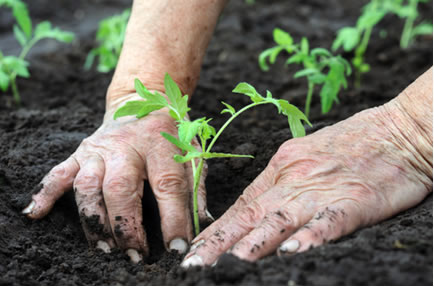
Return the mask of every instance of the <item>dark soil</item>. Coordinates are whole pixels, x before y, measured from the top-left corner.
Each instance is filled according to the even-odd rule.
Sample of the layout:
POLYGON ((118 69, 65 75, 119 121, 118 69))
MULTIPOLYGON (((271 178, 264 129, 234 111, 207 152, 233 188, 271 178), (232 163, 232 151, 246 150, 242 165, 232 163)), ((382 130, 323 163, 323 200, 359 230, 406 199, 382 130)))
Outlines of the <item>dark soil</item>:
MULTIPOLYGON (((20 214, 43 176, 55 165, 67 158, 85 137, 89 135, 100 125, 104 111, 104 96, 112 74, 100 74, 94 71, 85 72, 82 68, 86 54, 92 46, 94 26, 79 30, 79 39, 75 44, 36 54, 31 57, 31 79, 19 79, 24 105, 19 109, 7 107, 10 94, 0 96, 0 285, 80 285, 143 284, 208 285, 212 284, 283 285, 332 285, 336 284, 375 285, 432 285, 433 224, 432 222, 432 194, 416 207, 379 224, 359 231, 336 242, 290 257, 270 256, 255 263, 246 263, 229 256, 223 256, 216 267, 185 271, 178 267, 181 257, 164 251, 159 231, 155 205, 145 207, 144 212, 152 253, 146 262, 134 266, 119 249, 110 254, 88 248, 72 193, 65 194, 47 217, 39 221, 30 221, 20 214)), ((259 52, 272 45, 272 29, 277 26, 289 31, 297 40, 306 35, 314 46, 330 47, 336 31, 342 26, 354 24, 364 1, 276 0, 270 4, 264 0, 250 6, 241 1, 231 1, 221 18, 205 59, 200 81, 193 100, 193 118, 205 115, 213 118, 216 126, 222 124, 218 111, 222 100, 238 107, 246 103, 245 98, 231 94, 233 87, 240 81, 250 82, 260 90, 270 89, 275 96, 287 99, 303 108, 306 88, 305 80, 293 80, 293 68, 285 69, 283 56, 268 73, 259 71, 257 60, 259 52)), ((386 103, 432 65, 432 38, 420 38, 407 52, 399 49, 399 38, 403 23, 395 17, 387 17, 375 31, 367 55, 372 71, 363 78, 362 88, 356 89, 351 86, 340 97, 340 103, 327 115, 321 115, 317 96, 311 113, 314 130, 346 118, 361 110, 386 103), (387 30, 387 39, 378 36, 381 29, 387 30)), ((281 143, 290 138, 286 119, 275 114, 273 108, 264 107, 247 113, 234 123, 216 147, 218 151, 246 151, 256 156, 256 160, 216 160, 209 163, 209 175, 207 181, 209 209, 216 217, 221 216, 266 165, 281 143)), ((72 27, 80 16, 92 17, 91 11, 103 11, 107 6, 121 11, 129 2, 103 1, 53 1, 33 0, 30 9, 35 19, 51 19, 72 27)), ((4 49, 3 40, 11 37, 12 20, 6 10, 0 10, 0 49, 4 49)), ((424 17, 432 21, 432 4, 422 8, 424 17)), ((145 196, 152 198, 150 190, 146 187, 145 196)))

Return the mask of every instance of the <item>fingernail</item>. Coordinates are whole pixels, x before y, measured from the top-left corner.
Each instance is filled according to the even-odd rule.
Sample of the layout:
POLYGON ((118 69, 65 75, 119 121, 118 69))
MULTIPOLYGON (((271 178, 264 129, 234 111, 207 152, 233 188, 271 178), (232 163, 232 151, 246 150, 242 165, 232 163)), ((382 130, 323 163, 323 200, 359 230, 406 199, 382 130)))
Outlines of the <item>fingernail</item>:
POLYGON ((177 253, 183 254, 187 251, 188 247, 188 245, 186 241, 184 239, 180 238, 175 238, 170 242, 169 247, 170 250, 176 250, 179 252, 177 253))
POLYGON ((98 241, 97 242, 96 248, 100 249, 101 250, 106 253, 110 253, 111 251, 111 249, 108 243, 104 241, 100 240, 98 241))
POLYGON ((205 241, 206 240, 202 239, 192 245, 190 248, 190 251, 193 251, 194 250, 204 243, 205 241))
POLYGON ((210 210, 206 209, 205 212, 207 216, 208 217, 214 221, 215 221, 215 219, 209 211, 210 210))
POLYGON ((31 213, 33 209, 36 204, 36 203, 33 199, 32 201, 22 212, 23 214, 27 214, 31 213))
POLYGON ((142 260, 142 256, 139 254, 137 250, 133 249, 128 249, 126 252, 126 253, 130 258, 132 262, 137 263, 141 261, 142 260))
POLYGON ((280 246, 279 250, 283 253, 293 253, 297 251, 300 246, 300 244, 298 240, 291 240, 287 242, 286 242, 280 246))
POLYGON ((197 266, 203 266, 203 261, 201 257, 195 254, 187 259, 181 263, 181 267, 186 268, 197 266))

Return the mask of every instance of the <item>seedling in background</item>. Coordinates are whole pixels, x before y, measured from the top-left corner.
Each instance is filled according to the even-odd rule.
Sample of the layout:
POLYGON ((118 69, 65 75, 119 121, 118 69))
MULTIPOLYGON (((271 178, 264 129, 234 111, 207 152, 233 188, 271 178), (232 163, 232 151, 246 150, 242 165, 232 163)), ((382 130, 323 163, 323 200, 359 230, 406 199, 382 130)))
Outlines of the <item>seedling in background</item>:
POLYGON ((177 137, 163 132, 161 134, 165 139, 179 148, 182 153, 174 155, 174 160, 179 163, 191 162, 194 181, 193 208, 194 229, 196 236, 200 232, 198 212, 198 200, 197 195, 199 183, 205 160, 213 158, 244 157, 254 158, 250 155, 241 155, 226 153, 215 153, 211 151, 218 138, 231 122, 242 113, 256 106, 267 104, 272 104, 276 106, 279 112, 287 116, 289 124, 293 137, 301 137, 305 135, 305 132, 302 120, 311 125, 307 118, 298 108, 286 101, 273 98, 271 92, 267 91, 266 98, 259 94, 254 87, 246 83, 239 83, 232 92, 245 95, 251 98, 252 103, 238 110, 226 103, 222 102, 225 107, 221 113, 227 113, 231 115, 230 117, 217 132, 209 123, 212 119, 202 118, 192 121, 186 120, 187 113, 190 109, 188 106, 188 95, 182 96, 180 89, 167 73, 164 80, 165 91, 169 101, 158 92, 151 93, 137 78, 135 81, 135 87, 137 94, 145 100, 143 101, 129 101, 115 112, 114 119, 125 116, 129 116, 133 115, 139 118, 145 117, 152 112, 167 107, 172 118, 176 121, 178 129, 178 133, 177 137), (191 142, 197 136, 199 137, 201 147, 199 151, 191 142))
POLYGON ((295 43, 290 34, 276 27, 273 32, 273 36, 274 40, 278 45, 262 52, 259 57, 259 64, 262 70, 266 71, 270 70, 267 61, 273 65, 281 51, 285 51, 292 56, 287 59, 286 64, 299 64, 303 66, 303 69, 294 74, 294 78, 307 77, 308 83, 308 89, 305 106, 305 115, 309 118, 310 109, 312 98, 316 85, 322 86, 320 93, 322 113, 328 113, 334 102, 338 102, 338 97, 341 87, 347 88, 347 82, 346 78, 351 74, 351 68, 348 62, 339 55, 337 56, 332 55, 329 51, 323 48, 317 48, 310 50, 308 40, 303 37, 300 43, 295 43))
POLYGON ((98 57, 97 71, 105 73, 111 71, 116 67, 124 41, 127 24, 131 12, 129 8, 121 14, 112 16, 101 21, 98 29, 96 38, 100 44, 98 47, 91 50, 88 55, 85 64, 85 68, 90 69, 96 57, 98 57))
POLYGON ((414 23, 419 14, 417 10, 418 2, 427 2, 427 0, 407 0, 408 4, 404 5, 405 0, 372 0, 366 5, 365 5, 355 27, 345 27, 340 29, 336 38, 332 46, 332 50, 337 51, 341 46, 345 52, 350 52, 354 50, 354 55, 352 62, 355 69, 355 86, 360 88, 362 74, 366 73, 370 71, 370 65, 364 61, 364 56, 370 40, 373 29, 387 14, 394 14, 406 20, 401 38, 401 48, 407 48, 414 37, 421 35, 432 34, 432 24, 424 22, 414 27, 414 23))
POLYGON ((31 48, 40 40, 50 38, 61 42, 68 43, 72 42, 75 34, 63 31, 58 28, 53 28, 50 22, 44 21, 40 23, 33 29, 31 19, 28 12, 27 6, 20 0, 0 0, 0 7, 5 6, 11 8, 18 25, 14 25, 13 30, 16 39, 22 47, 22 49, 18 57, 16 56, 5 56, 0 50, 0 89, 5 92, 11 87, 16 104, 19 105, 21 100, 16 81, 17 76, 27 78, 31 75, 28 70, 29 63, 25 59, 31 48))

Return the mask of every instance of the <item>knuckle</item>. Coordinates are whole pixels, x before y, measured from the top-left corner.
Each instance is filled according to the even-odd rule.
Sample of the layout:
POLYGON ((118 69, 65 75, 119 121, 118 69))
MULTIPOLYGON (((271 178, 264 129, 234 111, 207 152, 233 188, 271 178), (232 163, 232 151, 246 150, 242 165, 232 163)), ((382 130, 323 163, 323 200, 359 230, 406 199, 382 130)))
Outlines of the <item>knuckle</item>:
POLYGON ((106 186, 108 187, 105 189, 111 192, 118 192, 135 191, 137 187, 137 182, 130 176, 124 176, 120 175, 122 176, 118 176, 108 179, 107 182, 106 186))
POLYGON ((249 201, 249 197, 245 194, 242 194, 237 200, 234 205, 234 208, 237 209, 241 208, 242 207, 247 205, 249 201))
POLYGON ((100 189, 101 185, 101 179, 98 175, 94 174, 85 174, 87 175, 82 175, 77 177, 74 182, 74 187, 78 189, 100 189))
POLYGON ((279 209, 273 213, 274 221, 282 226, 289 227, 295 227, 300 225, 298 217, 284 208, 279 209))
POLYGON ((161 174, 155 179, 154 186, 157 191, 163 193, 185 193, 186 190, 187 192, 187 183, 185 179, 179 174, 175 173, 167 173, 165 174, 161 174))
POLYGON ((260 222, 263 218, 265 213, 263 207, 255 201, 253 201, 244 207, 242 211, 238 214, 238 219, 241 221, 239 222, 247 227, 249 227, 256 226, 258 222, 260 222))

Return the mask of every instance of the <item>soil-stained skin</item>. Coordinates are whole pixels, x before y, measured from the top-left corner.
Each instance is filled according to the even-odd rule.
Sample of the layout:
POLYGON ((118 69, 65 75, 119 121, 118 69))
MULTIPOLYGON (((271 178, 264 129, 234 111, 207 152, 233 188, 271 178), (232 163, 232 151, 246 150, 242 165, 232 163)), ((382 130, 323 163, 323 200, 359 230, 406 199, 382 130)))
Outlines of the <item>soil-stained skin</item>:
MULTIPOLYGON (((28 204, 33 193, 42 189, 37 185, 49 170, 72 154, 83 139, 95 131, 101 123, 105 109, 105 95, 112 76, 82 69, 88 51, 93 45, 95 27, 81 27, 90 32, 78 36, 80 45, 66 46, 55 53, 43 54, 31 58, 31 79, 18 79, 24 106, 18 109, 4 107, 10 92, 0 98, 0 285, 270 285, 432 285, 432 195, 418 206, 384 222, 307 252, 286 257, 271 256, 255 263, 247 263, 225 254, 214 268, 185 270, 177 269, 182 257, 175 252, 166 253, 159 228, 158 209, 146 207, 150 200, 144 200, 144 217, 151 254, 144 263, 132 264, 124 252, 115 247, 110 254, 89 247, 82 228, 73 192, 65 194, 45 219, 36 222, 24 218, 20 212, 28 204)), ((230 93, 238 82, 245 81, 254 85, 261 92, 269 89, 276 97, 285 99, 302 108, 306 91, 304 80, 292 78, 294 70, 284 66, 285 57, 279 57, 268 73, 259 71, 257 57, 261 51, 272 46, 272 31, 275 26, 287 30, 297 39, 306 36, 314 47, 330 47, 337 28, 355 23, 363 1, 332 0, 289 1, 285 0, 259 1, 248 7, 244 1, 230 1, 222 16, 205 58, 200 80, 192 101, 191 118, 211 117, 213 126, 218 127, 227 119, 219 114, 220 100, 237 107, 244 106, 248 100, 230 93)), ((392 16, 380 26, 389 32, 385 40, 375 32, 365 58, 372 70, 364 76, 361 89, 353 89, 351 80, 348 90, 339 96, 340 102, 328 115, 321 115, 318 95, 314 96, 310 119, 314 124, 314 130, 346 118, 358 111, 387 102, 432 65, 432 41, 420 37, 408 51, 399 50, 401 20, 392 16)), ((235 120, 215 146, 215 152, 229 152, 238 149, 255 154, 255 159, 241 162, 223 159, 210 161, 207 185, 209 210, 217 219, 232 204, 243 190, 263 169, 277 149, 289 136, 287 120, 277 115, 273 107, 262 107, 235 120)), ((51 2, 48 10, 46 0, 29 1, 31 15, 37 19, 62 20, 83 13, 91 17, 108 5, 123 5, 119 11, 129 6, 130 2, 67 0, 51 2)), ((13 21, 9 11, 0 10, 0 50, 6 38, 12 38, 13 21)), ((424 18, 432 22, 432 4, 420 10, 424 18)), ((150 197, 150 189, 143 191, 150 197)), ((94 217, 88 222, 98 222, 94 217)), ((93 230, 100 230, 96 223, 93 230)))

